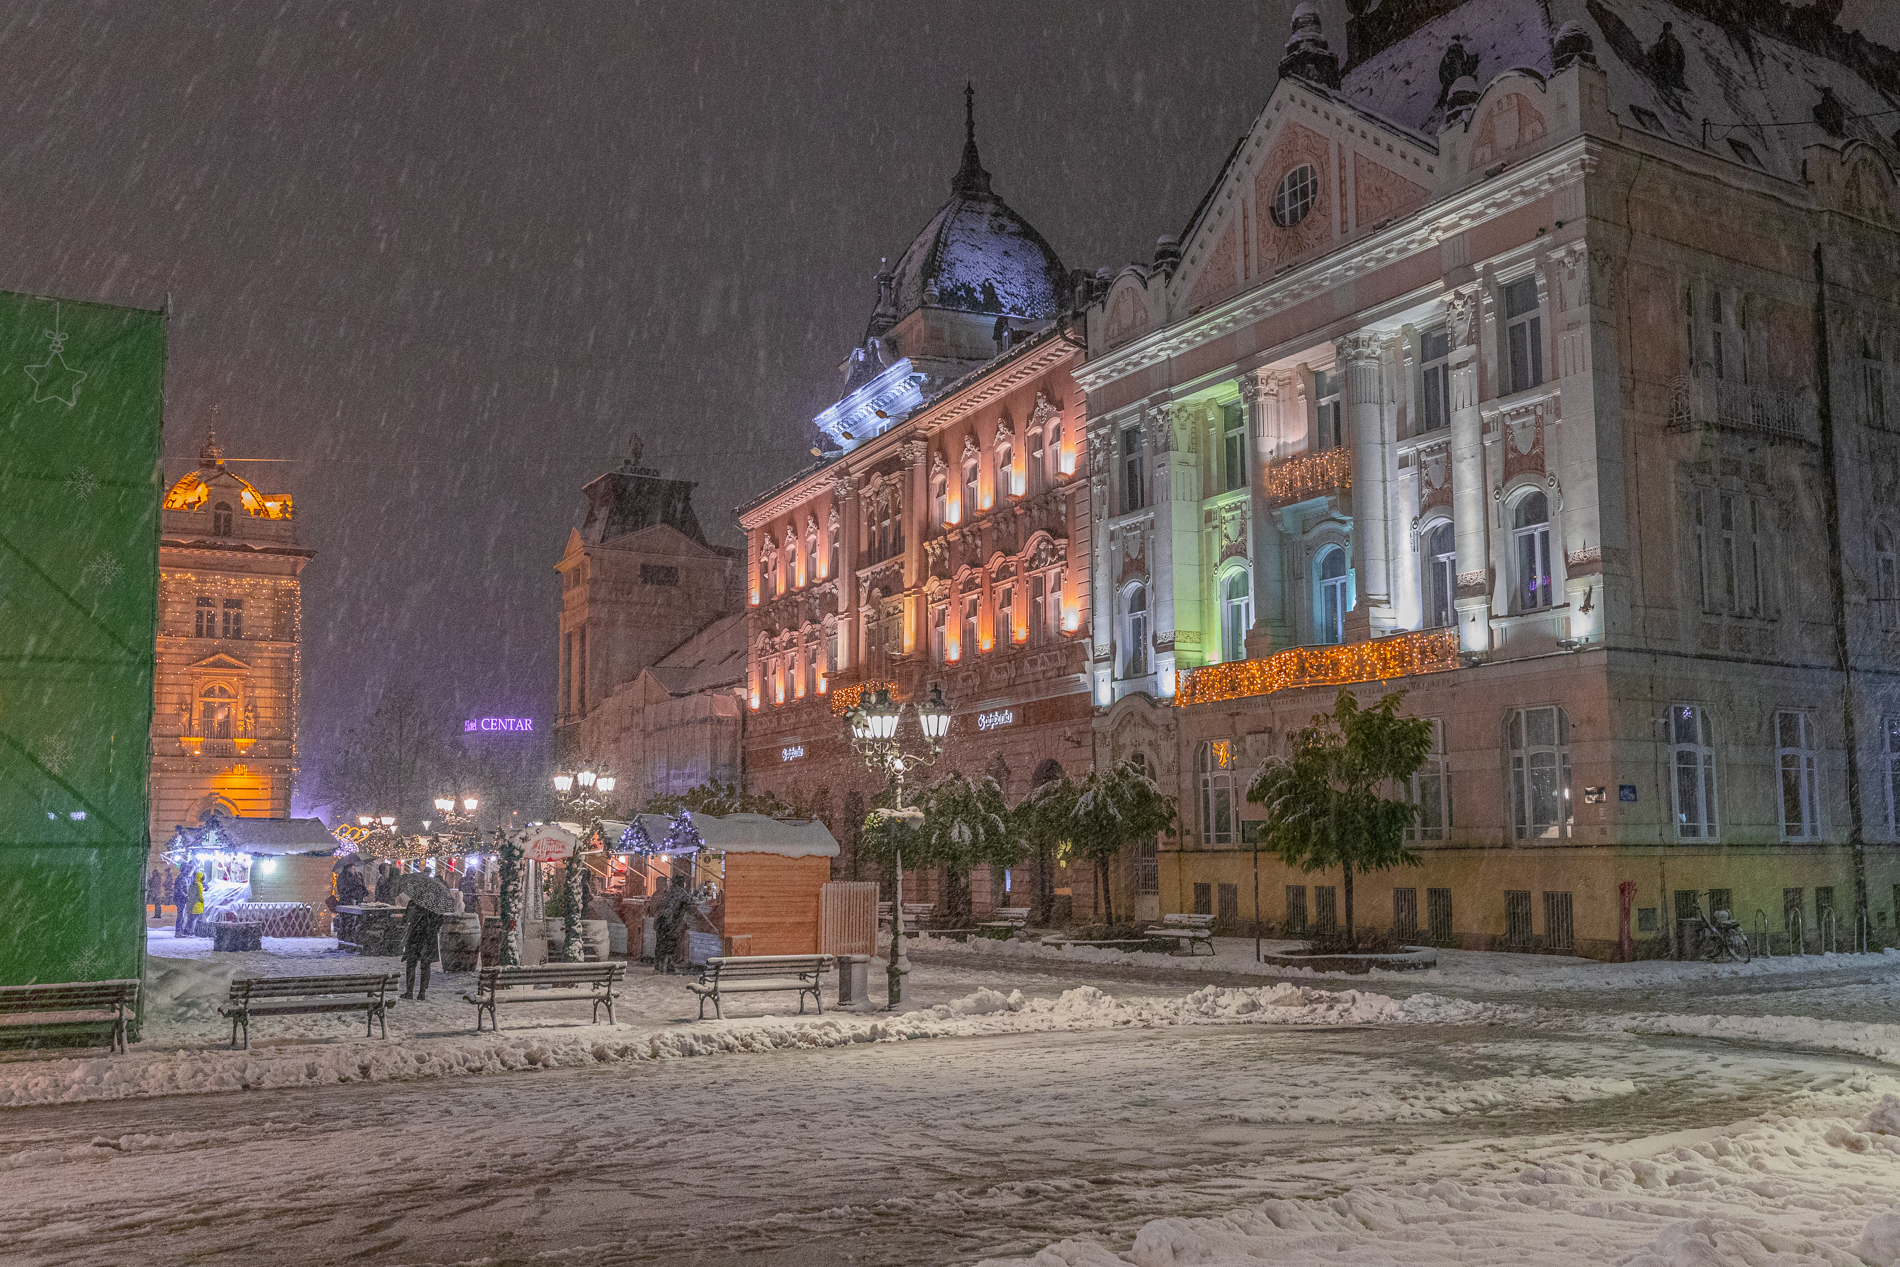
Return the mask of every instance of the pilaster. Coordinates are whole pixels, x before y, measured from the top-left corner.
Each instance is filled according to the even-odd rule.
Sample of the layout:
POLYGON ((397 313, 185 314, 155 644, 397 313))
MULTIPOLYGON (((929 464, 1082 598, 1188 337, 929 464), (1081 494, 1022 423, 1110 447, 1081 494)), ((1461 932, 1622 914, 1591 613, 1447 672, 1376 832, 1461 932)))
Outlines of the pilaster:
POLYGON ((1454 604, 1464 650, 1477 652, 1490 649, 1488 542, 1486 511, 1488 496, 1481 414, 1479 408, 1481 370, 1478 343, 1479 287, 1470 284, 1453 292, 1447 302, 1452 348, 1450 360, 1450 457, 1458 575, 1454 604))

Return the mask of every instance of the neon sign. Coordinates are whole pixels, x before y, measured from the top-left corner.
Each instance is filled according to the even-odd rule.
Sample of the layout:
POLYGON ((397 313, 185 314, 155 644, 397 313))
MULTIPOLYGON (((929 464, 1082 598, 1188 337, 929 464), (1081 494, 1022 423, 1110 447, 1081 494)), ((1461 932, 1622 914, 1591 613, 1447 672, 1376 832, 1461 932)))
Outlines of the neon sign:
POLYGON ((513 732, 533 732, 533 723, 531 718, 503 717, 468 718, 464 724, 464 733, 513 732))
POLYGON ((806 754, 806 750, 803 745, 794 745, 781 748, 781 762, 788 762, 802 759, 806 754))
POLYGON ((979 713, 977 719, 979 731, 986 731, 1014 724, 1015 716, 1013 709, 1001 709, 995 711, 979 713))

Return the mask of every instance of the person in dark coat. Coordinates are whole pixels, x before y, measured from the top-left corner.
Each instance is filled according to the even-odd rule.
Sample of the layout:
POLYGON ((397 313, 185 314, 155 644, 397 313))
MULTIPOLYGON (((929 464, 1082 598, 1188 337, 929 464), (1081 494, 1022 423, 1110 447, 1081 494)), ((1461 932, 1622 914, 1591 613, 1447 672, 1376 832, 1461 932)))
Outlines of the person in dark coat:
POLYGON ((412 901, 405 907, 404 972, 405 988, 401 998, 425 1001, 433 962, 437 954, 438 936, 442 923, 442 915, 424 908, 419 902, 412 901), (416 989, 415 976, 420 964, 420 990, 416 989))
POLYGON ((162 911, 165 889, 164 877, 159 868, 154 867, 149 874, 146 887, 146 902, 152 909, 151 918, 155 920, 162 919, 162 911))
POLYGON ((374 888, 374 901, 379 904, 392 904, 391 888, 394 878, 394 869, 387 864, 381 864, 374 888))
POLYGON ((360 905, 368 895, 368 886, 353 862, 345 866, 337 881, 336 892, 339 905, 360 905))
POLYGON ((187 922, 189 918, 190 894, 190 876, 194 873, 182 868, 177 874, 172 884, 172 896, 176 914, 174 930, 175 938, 184 936, 187 922))

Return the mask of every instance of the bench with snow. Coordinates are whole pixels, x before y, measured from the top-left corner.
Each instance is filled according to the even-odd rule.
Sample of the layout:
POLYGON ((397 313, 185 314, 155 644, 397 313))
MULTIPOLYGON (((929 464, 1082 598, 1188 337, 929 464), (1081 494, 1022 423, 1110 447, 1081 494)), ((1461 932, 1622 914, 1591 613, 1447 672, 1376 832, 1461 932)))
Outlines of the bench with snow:
POLYGON ((126 1013, 135 1009, 140 982, 132 979, 117 979, 99 982, 46 984, 0 987, 0 1046, 34 1048, 42 1045, 67 1046, 101 1046, 123 1053, 126 1049, 126 1013))
POLYGON ((798 991, 799 1013, 803 1013, 806 994, 810 994, 822 1016, 820 988, 822 974, 834 964, 834 956, 827 954, 731 956, 709 958, 699 980, 688 985, 700 998, 699 1019, 703 1019, 704 1005, 709 999, 714 1003, 716 1019, 723 1019, 721 996, 729 994, 781 991, 798 991))
POLYGON ((1004 907, 995 909, 992 913, 993 919, 979 926, 986 929, 1018 929, 1025 928, 1029 914, 1029 907, 1004 907))
POLYGON ((496 1006, 513 1003, 592 1002, 594 1023, 598 1022, 600 1008, 606 1007, 609 1024, 614 1024, 613 1005, 619 995, 614 988, 624 979, 626 964, 617 960, 585 963, 555 963, 532 966, 496 966, 478 968, 475 992, 463 997, 477 1008, 477 1033, 482 1030, 482 1015, 485 1010, 494 1029, 499 1030, 496 1006))
POLYGON ((1167 914, 1162 917, 1162 925, 1143 929, 1144 936, 1155 938, 1173 938, 1185 946, 1190 956, 1196 953, 1195 946, 1205 945, 1210 955, 1216 953, 1212 945, 1214 916, 1210 914, 1167 914))
POLYGON ((233 979, 229 988, 228 1004, 218 1012, 232 1021, 231 1047, 237 1048, 240 1028, 243 1032, 243 1046, 248 1050, 249 1022, 253 1017, 310 1014, 341 1013, 360 1010, 365 1013, 366 1039, 379 1027, 385 1040, 388 995, 396 980, 394 973, 233 979))
MULTIPOLYGON (((929 922, 935 908, 935 903, 919 903, 905 902, 903 906, 903 915, 907 932, 919 929, 929 922)), ((878 905, 878 921, 881 926, 889 926, 892 918, 892 903, 881 901, 878 905)))

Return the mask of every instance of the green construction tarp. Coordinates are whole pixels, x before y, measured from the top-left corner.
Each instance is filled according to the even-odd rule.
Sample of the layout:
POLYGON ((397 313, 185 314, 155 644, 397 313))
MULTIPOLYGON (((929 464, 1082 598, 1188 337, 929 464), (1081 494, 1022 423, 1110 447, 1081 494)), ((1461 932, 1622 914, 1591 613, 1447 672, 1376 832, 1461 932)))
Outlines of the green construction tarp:
POLYGON ((139 977, 143 959, 143 874, 148 848, 149 737, 153 706, 160 499, 160 444, 165 356, 164 318, 160 313, 0 293, 0 985, 139 977))

